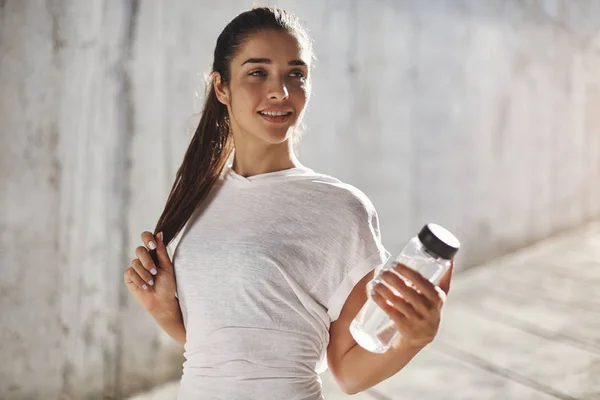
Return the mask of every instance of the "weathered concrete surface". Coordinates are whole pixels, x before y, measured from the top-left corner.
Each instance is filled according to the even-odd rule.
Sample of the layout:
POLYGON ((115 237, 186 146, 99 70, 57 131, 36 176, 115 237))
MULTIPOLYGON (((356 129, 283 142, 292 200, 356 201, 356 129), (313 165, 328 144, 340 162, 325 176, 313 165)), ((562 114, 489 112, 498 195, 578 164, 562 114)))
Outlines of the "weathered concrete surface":
MULTIPOLYGON (((153 229, 197 118, 203 73, 208 69, 216 37, 228 20, 251 5, 248 1, 210 2, 182 0, 176 2, 150 1, 0 0, 0 292, 0 398, 118 398, 180 375, 181 352, 131 300, 122 284, 122 272, 130 261, 142 230, 153 229)), ((367 192, 379 211, 385 245, 394 254, 423 223, 436 220, 456 232, 464 243, 458 266, 468 267, 600 216, 600 97, 600 1, 390 1, 283 1, 276 2, 295 11, 311 29, 319 59, 314 74, 314 90, 306 120, 308 130, 299 152, 305 164, 354 184, 367 192)), ((582 332, 570 339, 588 344, 595 339, 582 332)), ((587 304, 584 297, 572 297, 571 304, 587 304)), ((532 304, 527 312, 535 315, 540 305, 532 304)), ((488 307, 505 307, 489 300, 488 307)), ((548 320, 549 328, 559 322, 548 320)))
MULTIPOLYGON (((327 400, 357 399, 366 400, 498 400, 502 399, 529 400, 600 400, 600 312, 598 291, 591 288, 600 286, 600 221, 584 228, 456 275, 443 314, 443 321, 438 337, 398 374, 357 396, 348 396, 341 392, 328 372, 322 375, 324 394, 327 400), (553 285, 546 282, 561 282, 565 285, 553 285), (584 299, 581 303, 572 299, 584 299)), ((174 382, 134 397, 129 400, 169 400, 175 398, 179 382, 174 382)))
MULTIPOLYGON (((132 3, 61 1, 1 1, 0 30, 2 63, 0 71, 2 133, 0 137, 2 233, 0 288, 0 399, 47 399, 122 398, 124 394, 176 376, 182 350, 160 342, 155 325, 130 300, 124 288, 122 274, 131 259, 142 229, 151 229, 155 214, 140 196, 154 198, 157 205, 167 186, 154 186, 154 196, 142 191, 131 170, 148 160, 138 157, 133 138, 137 131, 131 63, 138 10, 132 3)), ((151 168, 162 169, 160 162, 145 165, 147 182, 156 182, 151 168)), ((165 159, 161 154, 154 154, 153 159, 165 159)))

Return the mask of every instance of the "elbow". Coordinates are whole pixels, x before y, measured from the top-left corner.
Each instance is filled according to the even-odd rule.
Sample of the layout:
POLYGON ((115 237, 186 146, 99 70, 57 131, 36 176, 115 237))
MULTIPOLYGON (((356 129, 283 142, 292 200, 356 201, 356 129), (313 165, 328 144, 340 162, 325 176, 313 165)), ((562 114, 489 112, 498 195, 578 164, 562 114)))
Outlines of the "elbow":
POLYGON ((358 386, 353 386, 349 385, 351 386, 347 386, 342 389, 343 392, 348 395, 354 395, 362 392, 367 389, 364 389, 358 386))
POLYGON ((330 371, 339 389, 344 393, 348 395, 352 395, 357 394, 367 389, 362 382, 352 378, 344 375, 341 371, 334 371, 330 369, 330 371))
POLYGON ((185 346, 187 339, 187 332, 184 327, 184 329, 182 335, 180 335, 179 339, 177 341, 183 346, 185 346))
POLYGON ((354 390, 342 390, 344 394, 349 395, 354 395, 359 393, 362 391, 354 390))
POLYGON ((342 384, 338 383, 339 388, 346 394, 349 395, 354 395, 362 392, 366 389, 360 387, 359 385, 353 385, 352 383, 348 383, 342 384))

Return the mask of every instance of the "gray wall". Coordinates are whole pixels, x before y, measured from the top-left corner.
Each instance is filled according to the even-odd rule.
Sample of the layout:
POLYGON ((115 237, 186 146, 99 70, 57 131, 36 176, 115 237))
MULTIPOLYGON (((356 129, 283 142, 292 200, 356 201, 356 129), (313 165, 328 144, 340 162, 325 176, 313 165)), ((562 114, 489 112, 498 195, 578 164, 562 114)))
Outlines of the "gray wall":
MULTIPOLYGON (((181 349, 165 336, 128 296, 121 275, 133 257, 141 231, 153 229, 198 116, 204 72, 208 71, 217 34, 232 17, 251 6, 250 1, 229 1, 226 5, 197 0, 147 1, 0 0, 0 268, 0 399, 64 398, 117 398, 180 375, 181 349)), ((369 195, 379 211, 385 245, 395 254, 424 222, 436 221, 456 232, 463 241, 459 268, 466 268, 600 216, 600 1, 331 1, 287 1, 276 4, 294 10, 312 31, 319 60, 314 73, 314 90, 306 121, 307 129, 299 158, 308 166, 356 185, 369 195)))

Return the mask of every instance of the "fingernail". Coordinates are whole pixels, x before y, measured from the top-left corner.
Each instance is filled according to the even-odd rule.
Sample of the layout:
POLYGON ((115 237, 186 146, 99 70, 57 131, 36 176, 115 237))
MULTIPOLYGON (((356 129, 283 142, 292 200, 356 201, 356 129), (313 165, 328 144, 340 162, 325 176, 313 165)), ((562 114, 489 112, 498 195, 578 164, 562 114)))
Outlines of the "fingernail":
POLYGON ((148 288, 148 287, 145 283, 144 285, 143 283, 142 288, 147 290, 148 288))
POLYGON ((158 233, 157 236, 162 243, 163 238, 163 234, 162 231, 158 233))
POLYGON ((152 275, 156 275, 157 273, 157 272, 156 268, 152 268, 150 271, 152 275))
POLYGON ((154 250, 155 248, 156 250, 156 244, 152 241, 150 241, 149 244, 150 249, 154 250))
POLYGON ((151 280, 147 283, 151 286, 155 285, 154 284, 154 280, 151 280))

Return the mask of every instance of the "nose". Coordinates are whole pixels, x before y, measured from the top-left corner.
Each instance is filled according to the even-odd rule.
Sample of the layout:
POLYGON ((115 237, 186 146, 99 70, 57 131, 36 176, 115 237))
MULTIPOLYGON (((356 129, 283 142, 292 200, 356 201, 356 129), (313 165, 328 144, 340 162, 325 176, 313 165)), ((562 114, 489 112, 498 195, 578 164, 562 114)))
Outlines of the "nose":
POLYGON ((285 83, 283 79, 273 79, 268 89, 268 98, 278 100, 286 100, 289 96, 289 92, 285 83))

